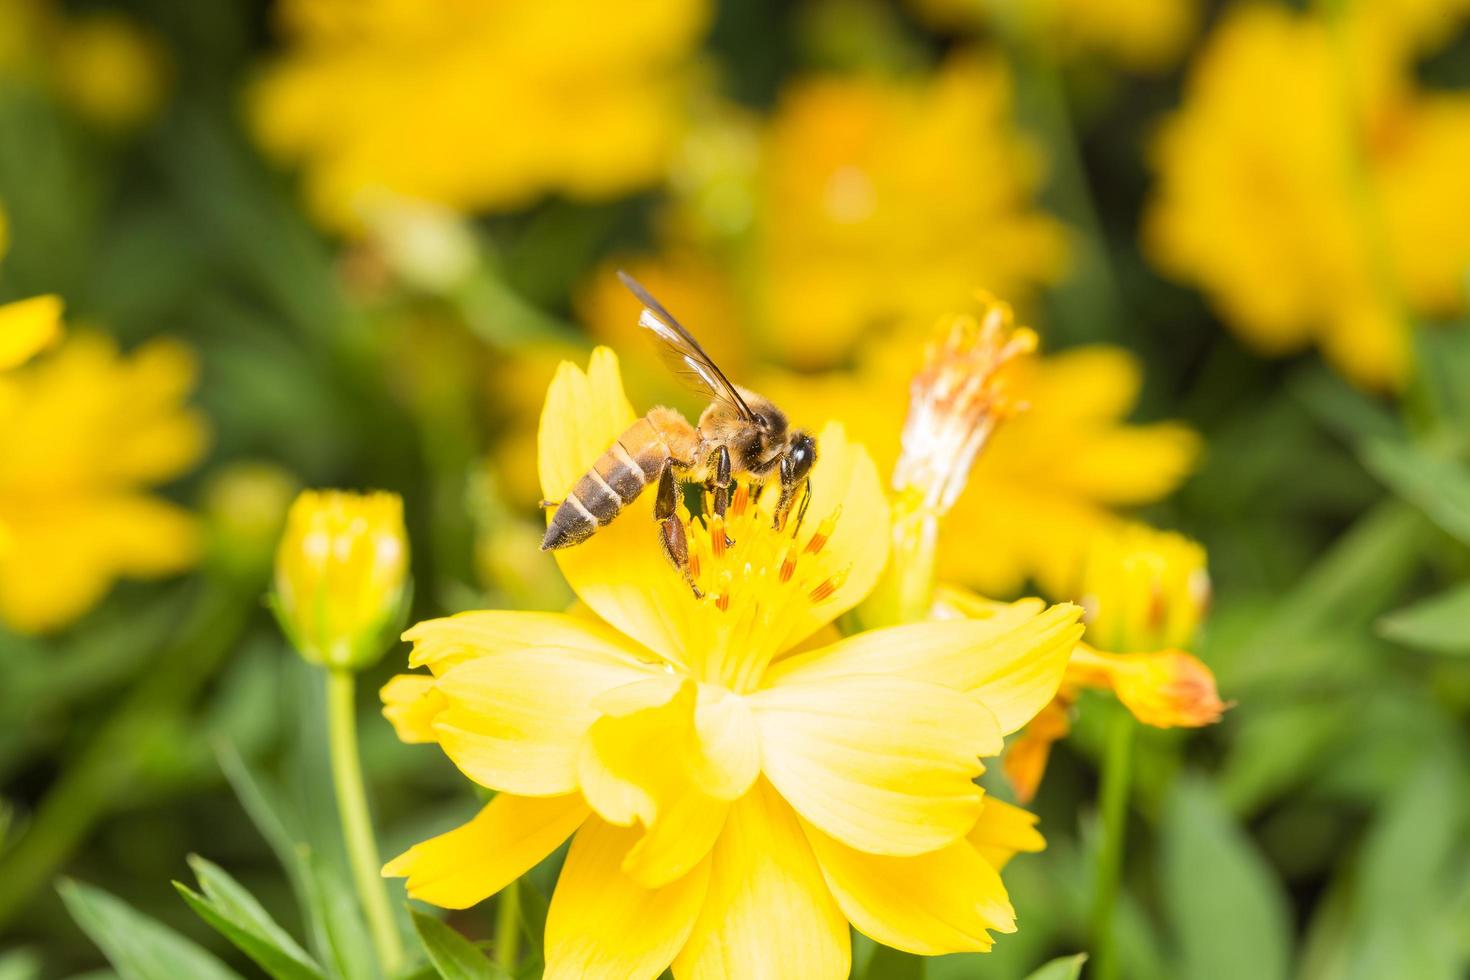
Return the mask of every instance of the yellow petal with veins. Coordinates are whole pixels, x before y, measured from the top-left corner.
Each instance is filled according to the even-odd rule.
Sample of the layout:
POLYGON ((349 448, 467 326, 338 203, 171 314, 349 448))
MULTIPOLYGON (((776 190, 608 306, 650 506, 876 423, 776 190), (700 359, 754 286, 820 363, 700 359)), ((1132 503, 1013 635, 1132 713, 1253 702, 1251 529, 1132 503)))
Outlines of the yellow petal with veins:
POLYGON ((1017 730, 1047 704, 1056 691, 1082 628, 1078 621, 1082 610, 1067 603, 1037 613, 1035 606, 1017 604, 982 620, 946 620, 925 622, 860 633, 827 647, 781 661, 773 667, 767 683, 820 683, 848 676, 890 674, 924 680, 974 695, 994 713, 1004 734, 1017 730))
POLYGON ((599 716, 592 703, 602 693, 648 676, 655 671, 627 657, 589 648, 527 647, 479 655, 449 668, 435 682, 448 704, 433 723, 441 748, 468 777, 490 788, 532 796, 555 795, 577 790, 577 755, 584 735, 599 716))
POLYGON ((662 973, 689 936, 705 900, 710 873, 709 861, 703 862, 677 881, 658 889, 644 888, 620 869, 637 836, 636 830, 614 827, 592 816, 574 838, 552 898, 547 918, 544 980, 653 978, 662 973))
POLYGON ((994 715, 974 698, 948 688, 898 676, 851 675, 827 678, 820 683, 786 682, 749 696, 761 739, 764 775, 803 818, 850 846, 876 854, 911 855, 947 846, 971 828, 980 811, 982 793, 971 781, 983 771, 977 756, 998 754, 1003 742, 994 715))
POLYGON ((988 950, 993 942, 987 931, 1014 932, 1014 913, 998 873, 963 839, 935 851, 911 857, 878 856, 851 849, 809 825, 804 827, 826 881, 845 916, 863 933, 886 946, 922 955, 988 950))
POLYGON ((436 676, 458 663, 489 653, 500 653, 528 648, 553 647, 585 651, 634 664, 652 659, 646 651, 622 634, 592 617, 559 613, 504 610, 466 612, 418 623, 403 634, 403 640, 414 643, 408 661, 410 667, 427 666, 436 676))
POLYGON ((1029 811, 987 795, 979 819, 967 835, 968 841, 987 862, 999 871, 1016 854, 1022 852, 1039 852, 1045 848, 1045 840, 1036 828, 1037 817, 1029 811))
POLYGON ((432 676, 414 674, 398 674, 380 689, 380 698, 383 703, 383 713, 393 726, 401 741, 411 744, 434 742, 437 738, 432 725, 438 713, 448 704, 442 694, 436 690, 432 676))
POLYGON ((848 924, 835 904, 790 807, 763 780, 733 805, 712 855, 708 894, 695 928, 672 966, 676 980, 741 980, 745 978, 790 977, 805 980, 839 980, 848 976, 851 956, 848 924))
POLYGON ((466 908, 492 895, 536 865, 572 834, 591 812, 577 795, 538 799, 499 794, 467 824, 414 846, 382 868, 384 877, 406 877, 408 896, 446 908, 466 908))

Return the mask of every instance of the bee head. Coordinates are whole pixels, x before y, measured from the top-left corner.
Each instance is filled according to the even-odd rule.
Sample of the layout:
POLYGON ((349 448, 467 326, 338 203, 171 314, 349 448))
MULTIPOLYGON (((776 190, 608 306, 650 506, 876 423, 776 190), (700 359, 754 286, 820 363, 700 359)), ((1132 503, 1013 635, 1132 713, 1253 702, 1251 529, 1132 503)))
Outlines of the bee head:
POLYGON ((790 435, 788 451, 780 459, 780 474, 782 483, 789 486, 800 482, 808 476, 816 460, 816 441, 808 432, 797 430, 790 435))

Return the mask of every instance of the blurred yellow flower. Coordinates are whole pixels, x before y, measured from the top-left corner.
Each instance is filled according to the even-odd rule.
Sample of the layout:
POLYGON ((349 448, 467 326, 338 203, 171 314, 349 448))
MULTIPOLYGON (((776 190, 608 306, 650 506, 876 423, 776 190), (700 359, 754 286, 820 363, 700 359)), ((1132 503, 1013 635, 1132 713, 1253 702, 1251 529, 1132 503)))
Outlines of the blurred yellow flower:
POLYGON ((265 71, 251 94, 250 114, 260 140, 273 155, 305 167, 308 200, 319 217, 333 228, 356 231, 378 195, 395 195, 467 211, 521 206, 550 191, 586 198, 610 196, 651 184, 661 177, 680 125, 684 69, 710 14, 707 0, 632 0, 612 6, 591 7, 576 0, 482 0, 286 0, 280 11, 287 48, 265 71))
MULTIPOLYGON (((1150 503, 1169 494, 1193 467, 1201 442, 1191 430, 1177 423, 1129 425, 1124 420, 1136 401, 1141 381, 1140 367, 1130 354, 1114 347, 1090 346, 1023 360, 1012 368, 1011 397, 1027 406, 993 432, 945 522, 938 553, 940 579, 970 586, 987 595, 1016 595, 1030 578, 1049 596, 1066 597, 1096 531, 1118 524, 1114 509, 1150 503)), ((786 375, 764 381, 762 389, 793 417, 814 425, 827 418, 840 419, 865 438, 883 467, 897 461, 907 388, 922 347, 910 340, 873 345, 866 351, 855 372, 805 377, 786 375)))
POLYGON ((1035 208, 1034 196, 1043 176, 1041 154, 1015 131, 1011 118, 1011 84, 1003 62, 975 54, 954 55, 931 77, 893 81, 862 77, 816 79, 794 85, 783 97, 767 136, 756 217, 754 252, 759 271, 751 293, 761 305, 755 323, 765 331, 769 348, 797 367, 823 366, 842 360, 864 334, 915 318, 925 320, 964 306, 978 281, 997 294, 1024 299, 1063 273, 1066 244, 1063 226, 1035 208))
MULTIPOLYGON (((887 510, 876 467, 837 425, 822 431, 808 514, 779 532, 770 527, 774 493, 743 484, 736 490, 724 526, 680 512, 702 594, 698 598, 661 553, 647 494, 582 545, 555 553, 568 580, 593 616, 481 611, 419 624, 405 635, 415 644, 409 663, 432 673, 395 678, 383 691, 388 716, 408 741, 435 741, 469 777, 499 793, 472 822, 412 848, 383 870, 407 878, 410 896, 448 907, 467 907, 498 891, 573 836, 547 916, 546 977, 655 977, 672 964, 677 976, 842 978, 850 972, 849 922, 879 942, 924 955, 990 948, 992 931, 1012 931, 1015 917, 995 868, 1016 852, 1043 846, 1029 815, 985 797, 972 781, 1001 740, 1050 700, 1079 631, 1076 607, 1033 603, 983 621, 927 622, 833 640, 829 625, 874 586, 887 554, 887 510)), ((546 497, 559 498, 634 419, 611 351, 597 350, 586 373, 564 363, 549 391, 541 428, 540 471, 546 497)))
MULTIPOLYGON (((708 108, 685 141, 672 176, 675 202, 664 223, 660 257, 625 260, 672 297, 686 296, 701 335, 732 359, 741 346, 724 338, 751 337, 753 352, 804 370, 848 362, 860 340, 915 319, 926 320, 966 305, 978 281, 993 291, 1025 300, 1066 271, 1067 230, 1034 204, 1044 171, 1040 152, 1017 132, 1011 117, 1011 83, 1004 64, 995 57, 964 51, 931 73, 912 77, 840 76, 809 78, 787 87, 764 131, 748 117, 721 107, 708 108)), ((636 325, 609 263, 594 276, 580 310, 597 337, 622 338, 636 325)))
POLYGON ((1116 0, 1107 3, 1094 0, 1029 0, 1025 3, 1009 3, 1002 0, 911 0, 911 4, 927 23, 942 29, 969 30, 1010 19, 1010 28, 1056 56, 1067 57, 1095 53, 1132 69, 1147 71, 1163 69, 1174 63, 1193 34, 1198 17, 1197 0, 1116 0))
POLYGON ((408 545, 401 498, 397 494, 310 490, 301 492, 291 506, 277 551, 272 603, 282 628, 297 650, 307 661, 333 668, 359 670, 376 662, 392 643, 392 634, 401 626, 408 595, 408 545))
POLYGON ((0 401, 0 519, 12 538, 0 559, 0 622, 29 633, 62 627, 96 602, 119 576, 154 577, 178 572, 196 561, 199 533, 193 515, 148 493, 148 487, 180 475, 197 461, 207 441, 204 419, 184 405, 198 373, 192 353, 177 343, 155 340, 124 356, 109 338, 80 333, 52 355, 7 376, 6 397, 0 401))
POLYGON ((1470 267, 1470 180, 1470 95, 1421 92, 1414 85, 1410 58, 1416 46, 1444 30, 1443 4, 1351 3, 1340 37, 1317 17, 1259 4, 1228 13, 1190 73, 1183 106, 1165 123, 1153 152, 1158 179, 1145 224, 1145 245, 1161 269, 1201 287, 1224 317, 1248 342, 1267 354, 1284 354, 1316 342, 1331 362, 1356 382, 1371 387, 1397 387, 1409 372, 1410 352, 1404 312, 1431 318, 1452 316, 1466 308, 1465 268, 1470 267))
POLYGON ((7 76, 38 82, 54 90, 60 99, 85 118, 107 128, 125 129, 143 122, 158 108, 165 92, 168 74, 166 52, 156 38, 131 20, 111 11, 94 11, 65 16, 60 4, 42 0, 0 0, 0 78, 7 76))

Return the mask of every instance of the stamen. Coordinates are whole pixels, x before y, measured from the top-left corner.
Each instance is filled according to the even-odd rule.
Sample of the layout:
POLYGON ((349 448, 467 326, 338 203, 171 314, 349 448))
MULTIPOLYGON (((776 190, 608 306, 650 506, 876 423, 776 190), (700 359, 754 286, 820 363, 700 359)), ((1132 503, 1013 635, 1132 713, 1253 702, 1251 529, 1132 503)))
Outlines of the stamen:
POLYGON ((831 537, 841 512, 840 505, 833 513, 823 520, 807 543, 805 551, 814 555, 819 553, 831 537))
POLYGON ((809 592, 809 598, 812 603, 819 603, 831 597, 840 585, 839 576, 832 576, 824 580, 809 592))
POLYGON ((722 612, 728 611, 730 603, 730 593, 722 592, 714 595, 714 605, 722 612))
POLYGON ((714 559, 718 561, 724 558, 726 551, 726 544, 725 523, 724 519, 717 515, 713 515, 709 522, 709 529, 711 548, 714 559))
POLYGON ((793 546, 789 545, 783 551, 778 577, 780 582, 784 584, 791 579, 796 567, 797 557, 793 546))
POLYGON ((699 578, 701 569, 700 560, 698 553, 691 551, 688 557, 688 569, 691 577, 697 580, 699 578))
POLYGON ((747 507, 750 497, 748 485, 737 483, 734 493, 729 506, 729 512, 737 517, 743 516, 747 507))

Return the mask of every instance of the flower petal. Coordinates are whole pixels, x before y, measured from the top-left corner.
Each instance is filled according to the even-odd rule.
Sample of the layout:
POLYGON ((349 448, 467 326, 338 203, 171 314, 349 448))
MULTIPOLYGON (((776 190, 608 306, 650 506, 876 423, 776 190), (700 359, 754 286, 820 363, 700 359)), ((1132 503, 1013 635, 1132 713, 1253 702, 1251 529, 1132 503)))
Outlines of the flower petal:
POLYGON ((849 848, 806 823, 806 833, 826 881, 844 915, 862 932, 876 941, 903 951, 924 955, 988 950, 993 943, 987 931, 1014 932, 1014 913, 998 872, 964 839, 937 850, 911 857, 878 856, 849 848))
POLYGON ((401 741, 412 744, 434 742, 437 738, 432 723, 447 703, 443 695, 437 691, 433 677, 419 674, 399 674, 390 679, 380 690, 380 698, 383 703, 383 714, 393 726, 401 741))
POLYGON ((745 699, 716 686, 701 684, 699 688, 693 719, 696 738, 691 743, 690 757, 688 761, 691 778, 705 793, 722 800, 734 800, 747 793, 760 772, 760 751, 758 735, 751 710, 745 699))
POLYGON ((536 865, 572 834, 591 812, 576 794, 549 798, 529 798, 500 793, 475 818, 460 827, 416 845, 383 867, 384 877, 406 877, 408 896, 445 908, 466 908, 492 895, 536 865))
POLYGON ((740 980, 744 978, 799 977, 803 980, 839 980, 848 976, 851 956, 848 926, 835 904, 790 808, 764 780, 733 805, 712 854, 708 895, 698 921, 673 966, 677 980, 740 980))
POLYGON ((981 791, 971 781, 983 771, 977 756, 999 753, 1003 742, 993 714, 975 699, 952 689, 903 677, 856 675, 826 678, 820 683, 787 682, 749 696, 760 734, 765 774, 802 817, 849 845, 875 854, 915 854, 940 848, 959 838, 971 827, 981 808, 981 791))
POLYGON ((629 851, 622 866, 623 871, 644 887, 661 887, 683 876, 707 856, 722 830, 730 804, 698 792, 684 792, 665 804, 655 822, 629 851))
POLYGON ((817 462, 811 473, 811 496, 805 526, 816 527, 822 520, 841 511, 831 536, 823 546, 822 557, 827 564, 843 572, 834 592, 820 603, 808 604, 792 630, 778 640, 776 651, 788 650, 857 605, 873 589, 887 561, 890 543, 888 502, 876 467, 865 446, 850 440, 843 425, 829 421, 818 435, 817 462))
POLYGON ((59 338, 61 331, 62 301, 58 296, 48 294, 0 305, 0 371, 9 370, 23 363, 36 353, 52 344, 59 338))
POLYGON ((448 704, 433 723, 440 746, 469 778, 493 789, 533 796, 556 795, 577 790, 577 754, 584 735, 599 716, 592 702, 602 693, 648 676, 654 671, 623 654, 611 655, 603 649, 527 648, 483 654, 450 667, 435 682, 448 704))
POLYGON ((501 610, 467 612, 417 623, 403 634, 403 639, 414 644, 408 659, 409 667, 427 666, 436 675, 461 662, 486 654, 544 647, 582 650, 635 664, 648 659, 647 652, 636 643, 593 617, 560 613, 501 610))
POLYGON ((859 633, 831 646, 784 660, 772 667, 766 683, 819 683, 842 677, 864 675, 899 675, 974 694, 994 713, 1004 734, 1017 730, 1054 696, 1081 631, 1079 607, 1063 603, 1039 613, 1034 605, 1018 603, 983 620, 948 620, 924 622, 859 633))
POLYGON ((1022 852, 1038 852, 1045 849, 1045 840, 1036 828, 1038 818, 1029 811, 987 795, 979 818, 966 837, 969 842, 983 858, 997 870, 1001 870, 1015 854, 1022 852))
MULTIPOLYGON (((604 820, 623 827, 638 822, 650 827, 659 815, 660 806, 692 788, 684 769, 683 753, 692 733, 695 687, 690 681, 681 683, 671 677, 669 685, 656 678, 612 690, 610 694, 620 696, 645 692, 657 700, 618 706, 632 709, 599 717, 589 726, 579 748, 576 762, 578 782, 587 801, 604 820)), ((598 704, 608 703, 606 695, 598 704)))
POLYGON ((669 964, 689 936, 704 903, 710 875, 710 862, 702 862, 681 879, 659 889, 646 889, 619 869, 638 835, 634 830, 615 827, 595 817, 588 819, 574 839, 550 904, 546 930, 546 980, 596 978, 615 980, 657 977, 669 964))

